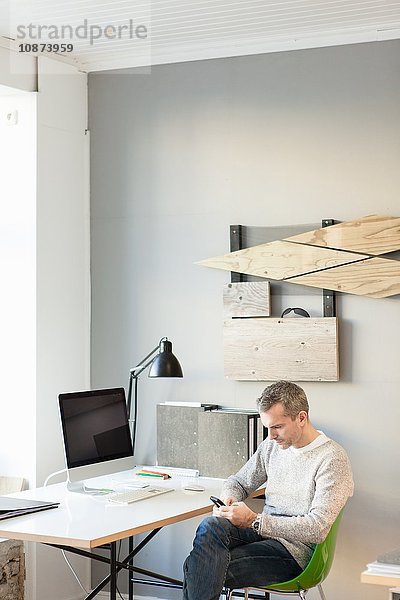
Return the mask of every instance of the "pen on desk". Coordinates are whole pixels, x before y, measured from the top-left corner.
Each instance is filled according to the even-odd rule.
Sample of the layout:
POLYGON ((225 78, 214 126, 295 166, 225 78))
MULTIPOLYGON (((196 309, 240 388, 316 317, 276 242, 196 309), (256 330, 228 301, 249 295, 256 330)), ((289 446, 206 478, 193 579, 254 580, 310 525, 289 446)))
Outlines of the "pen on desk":
POLYGON ((154 477, 160 479, 165 479, 165 477, 163 475, 159 474, 143 472, 137 472, 136 475, 141 476, 150 477, 154 477))
POLYGON ((163 477, 164 479, 168 479, 172 477, 167 473, 153 470, 147 469, 143 469, 138 473, 143 474, 155 475, 163 477))

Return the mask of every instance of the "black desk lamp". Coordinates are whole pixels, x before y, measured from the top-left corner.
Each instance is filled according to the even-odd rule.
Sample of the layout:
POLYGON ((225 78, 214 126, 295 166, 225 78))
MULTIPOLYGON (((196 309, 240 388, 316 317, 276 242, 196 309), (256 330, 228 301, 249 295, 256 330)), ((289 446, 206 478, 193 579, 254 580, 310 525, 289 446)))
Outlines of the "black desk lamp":
POLYGON ((148 377, 183 377, 182 369, 178 360, 172 352, 172 344, 165 336, 152 351, 133 368, 130 371, 129 389, 127 403, 128 418, 130 419, 131 415, 132 391, 134 380, 134 412, 132 434, 132 439, 133 453, 135 449, 137 414, 137 393, 138 377, 146 368, 150 366, 148 377))

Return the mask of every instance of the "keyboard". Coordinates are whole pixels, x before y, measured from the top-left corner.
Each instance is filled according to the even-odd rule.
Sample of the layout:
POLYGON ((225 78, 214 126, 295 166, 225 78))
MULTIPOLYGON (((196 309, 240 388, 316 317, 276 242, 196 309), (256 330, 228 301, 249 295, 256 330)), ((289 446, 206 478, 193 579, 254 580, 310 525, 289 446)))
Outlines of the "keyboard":
POLYGON ((151 498, 166 493, 174 491, 174 489, 170 488, 163 488, 152 486, 146 488, 136 489, 110 494, 107 499, 110 503, 120 504, 124 505, 133 503, 134 502, 151 498))

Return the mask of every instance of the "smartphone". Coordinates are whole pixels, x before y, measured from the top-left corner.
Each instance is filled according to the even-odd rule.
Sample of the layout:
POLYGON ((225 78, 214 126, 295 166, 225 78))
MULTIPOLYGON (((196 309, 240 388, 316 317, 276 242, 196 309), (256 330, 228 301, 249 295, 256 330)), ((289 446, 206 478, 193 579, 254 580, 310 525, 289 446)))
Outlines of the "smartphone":
POLYGON ((217 497, 213 496, 210 496, 210 500, 219 508, 220 507, 225 506, 225 503, 217 497))

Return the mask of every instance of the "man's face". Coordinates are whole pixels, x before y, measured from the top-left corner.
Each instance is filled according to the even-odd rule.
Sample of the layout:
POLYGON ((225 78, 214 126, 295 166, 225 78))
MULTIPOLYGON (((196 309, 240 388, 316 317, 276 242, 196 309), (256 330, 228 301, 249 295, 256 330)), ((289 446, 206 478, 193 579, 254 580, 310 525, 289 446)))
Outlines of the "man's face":
POLYGON ((283 449, 288 449, 290 446, 299 447, 303 446, 302 439, 305 425, 307 421, 307 412, 301 411, 293 420, 291 416, 285 415, 282 403, 277 403, 271 407, 268 411, 261 411, 260 417, 263 424, 268 430, 269 439, 273 440, 283 449))

